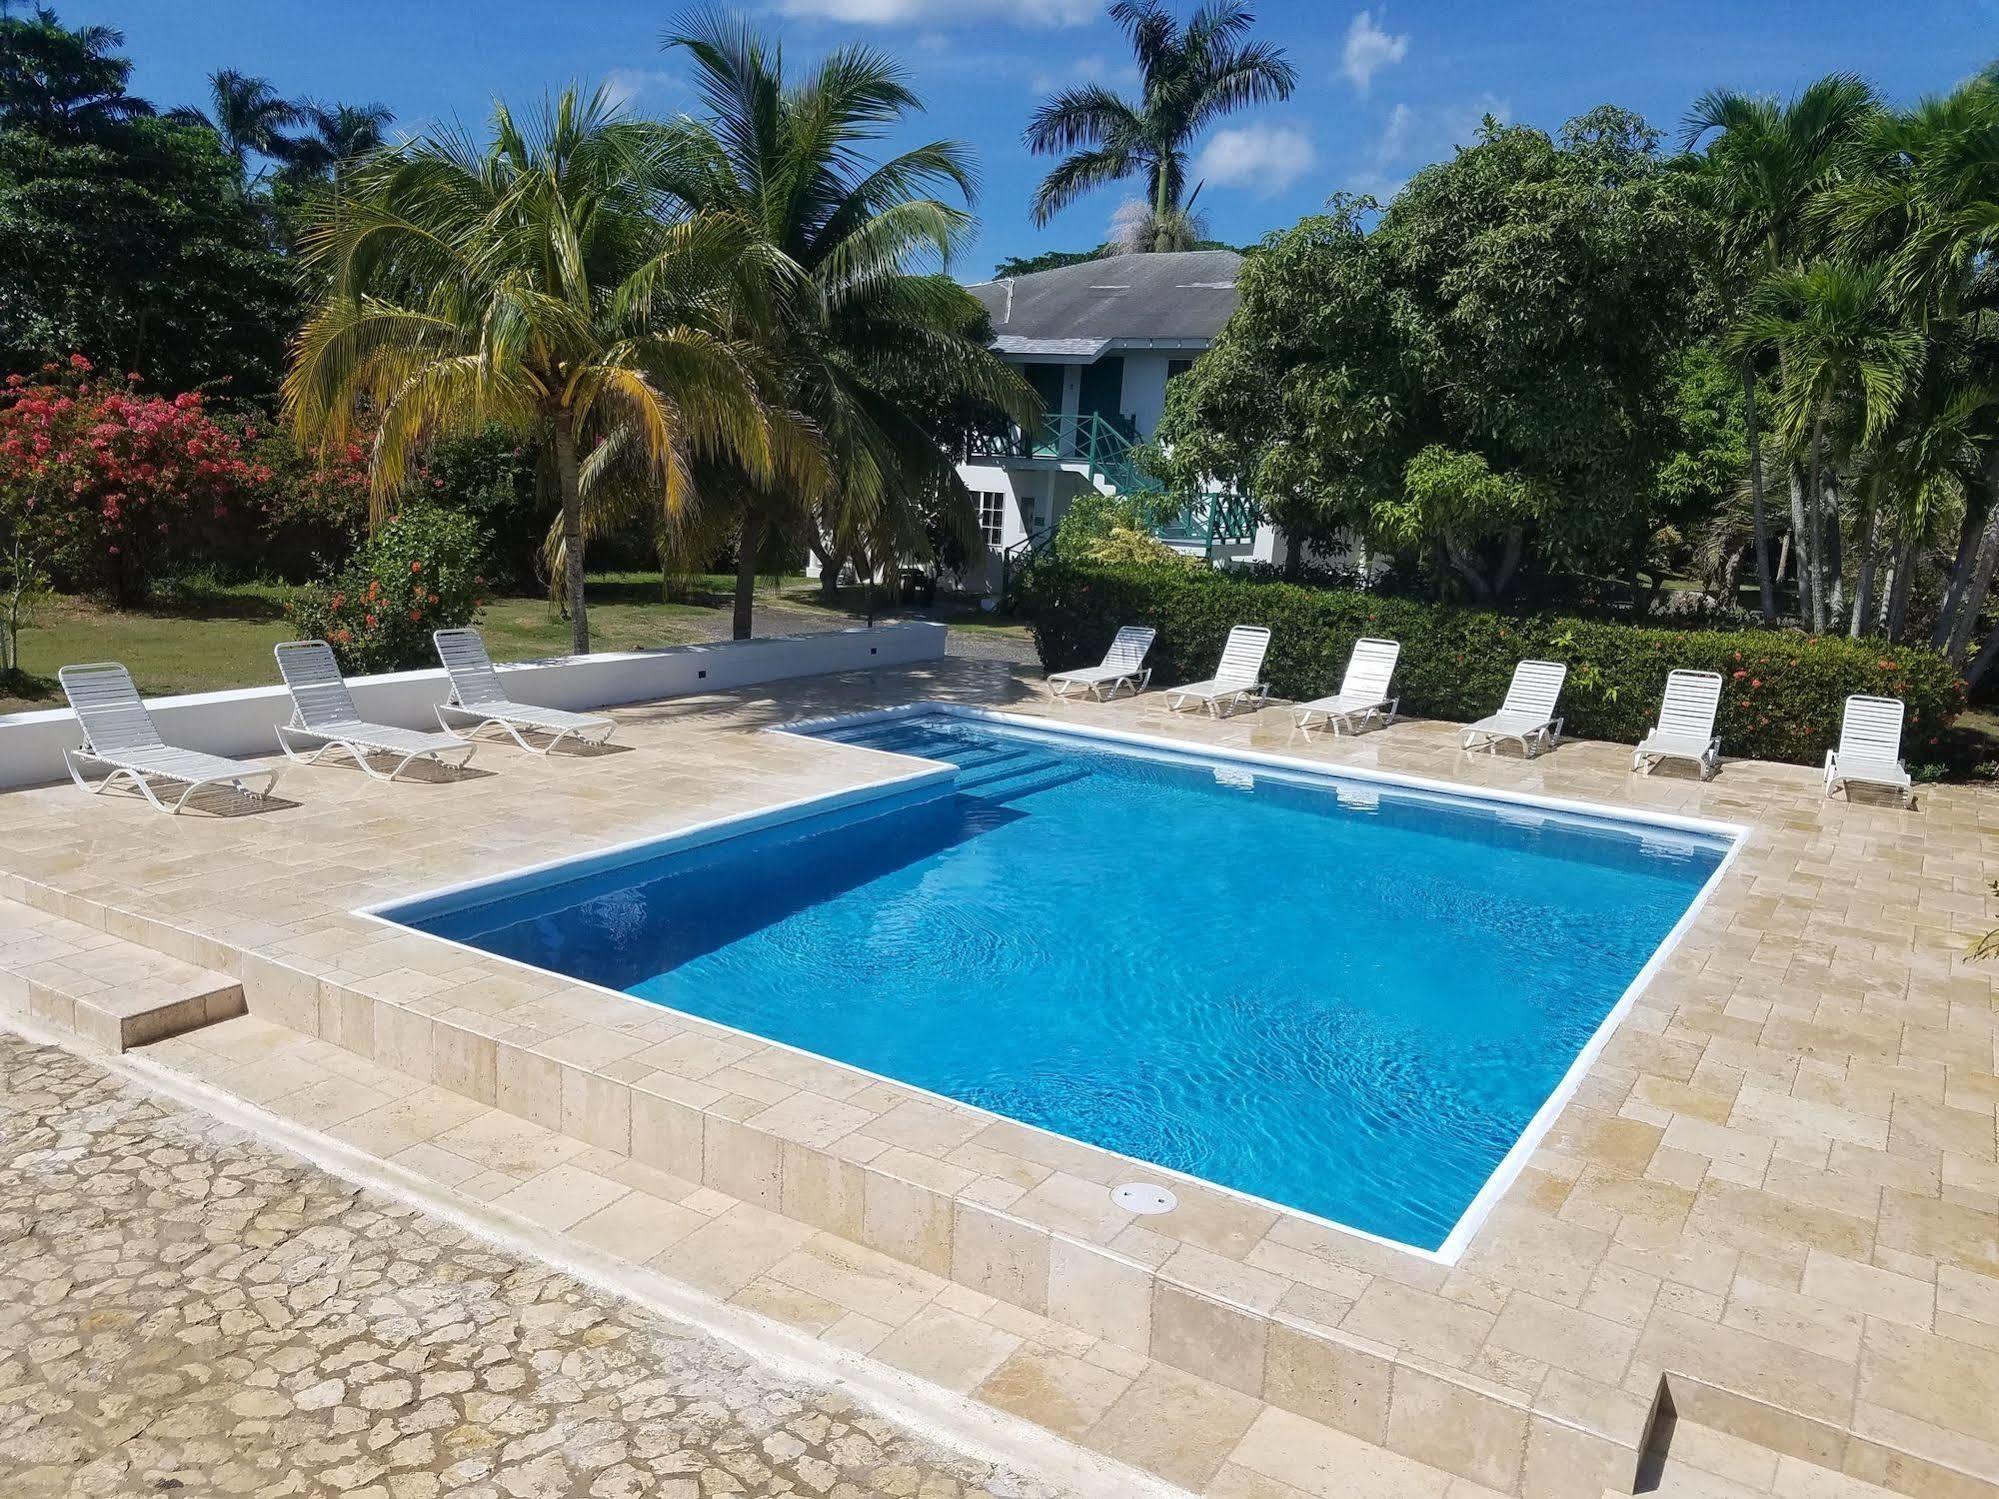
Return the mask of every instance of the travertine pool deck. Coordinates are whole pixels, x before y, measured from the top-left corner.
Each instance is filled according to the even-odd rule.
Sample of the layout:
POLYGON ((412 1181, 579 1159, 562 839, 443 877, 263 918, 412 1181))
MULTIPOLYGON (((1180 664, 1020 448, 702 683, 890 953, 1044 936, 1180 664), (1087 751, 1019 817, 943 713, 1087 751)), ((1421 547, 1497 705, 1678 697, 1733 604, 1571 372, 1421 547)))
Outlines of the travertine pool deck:
MULTIPOLYGON (((1356 740, 1300 735, 1280 708, 1221 722, 1165 713, 1161 697, 1050 707, 1036 685, 1002 663, 951 661, 620 710, 622 752, 547 761, 491 749, 463 780, 384 787, 337 767, 295 771, 283 788, 296 805, 254 815, 164 819, 142 805, 52 788, 0 797, 0 894, 241 980, 252 1020, 313 1036, 385 1072, 531 1123, 759 1214, 724 1256, 746 1285, 798 1250, 800 1229, 854 1244, 977 1298, 955 1309, 932 1297, 876 1324, 880 1345, 945 1346, 974 1336, 942 1317, 1022 1316, 1083 1338, 1065 1356, 1106 1376, 1034 1370, 1034 1418, 1210 1494, 1315 1492, 1307 1474, 1270 1472, 1271 1425, 1295 1416, 1499 1492, 1561 1496, 1630 1488, 1637 1447, 1680 1421, 1785 1461, 1922 1496, 1999 1493, 1999 1151, 1992 969, 1963 961, 1966 940, 1996 922, 1984 854, 1999 822, 1999 792, 1924 787, 1915 807, 1823 801, 1813 769, 1737 762, 1713 782, 1630 775, 1628 748, 1575 742, 1535 761, 1459 754, 1450 725, 1407 723, 1356 740), (358 919, 355 907, 906 772, 908 763, 851 747, 748 732, 787 720, 923 699, 966 701, 1486 786, 1721 818, 1751 829, 1742 853, 1459 1263, 1446 1267, 1217 1193, 1186 1192, 1179 1211, 1141 1223, 1107 1203, 1118 1159, 658 1009, 358 919)), ((244 1089, 285 1086, 245 1056, 244 1089)), ((977 1389, 1018 1350, 1007 1350, 963 1386, 977 1389)), ((161 1046, 199 1053, 200 1032, 161 1046)), ((396 1104, 380 1095, 344 1121, 396 1104)))

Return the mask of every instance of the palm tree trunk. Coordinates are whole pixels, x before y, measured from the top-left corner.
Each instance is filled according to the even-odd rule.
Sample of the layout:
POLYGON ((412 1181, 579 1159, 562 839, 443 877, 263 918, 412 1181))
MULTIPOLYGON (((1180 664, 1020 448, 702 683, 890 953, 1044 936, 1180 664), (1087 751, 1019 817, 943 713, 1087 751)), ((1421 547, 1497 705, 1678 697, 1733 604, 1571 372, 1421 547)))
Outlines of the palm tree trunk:
POLYGON ((1879 530, 1880 510, 1877 487, 1869 484, 1862 528, 1861 552, 1856 575, 1856 581, 1848 632, 1849 638, 1858 639, 1865 633, 1872 604, 1880 537, 1879 530))
POLYGON ((1811 627, 1814 634, 1823 634, 1828 628, 1827 580, 1825 550, 1826 536, 1824 517, 1824 419, 1822 414, 1814 427, 1804 503, 1809 542, 1806 554, 1812 581, 1812 602, 1811 627))
POLYGON ((571 652, 576 655, 588 655, 591 648, 585 592, 584 556, 585 548, 582 525, 579 468, 572 414, 567 409, 556 412, 553 427, 557 476, 560 492, 567 604, 571 625, 571 652))
POLYGON ((739 541, 734 600, 732 639, 743 640, 751 638, 753 622, 753 605, 758 555, 763 530, 762 517, 753 505, 746 504, 739 541))
POLYGON ((1903 639, 1915 568, 1916 541, 1910 539, 1903 542, 1896 555, 1893 580, 1888 591, 1884 621, 1884 632, 1890 641, 1899 643, 1903 639))
MULTIPOLYGON (((1758 423, 1753 362, 1745 358, 1742 368, 1745 420, 1749 449, 1754 544, 1762 619, 1767 624, 1774 623, 1777 618, 1773 575, 1771 569, 1768 541, 1761 442, 1758 423)), ((1731 592, 1730 603, 1735 603, 1731 592)))
POLYGON ((1799 615, 1809 629, 1813 617, 1811 547, 1812 538, 1807 522, 1806 483, 1798 464, 1793 460, 1788 466, 1791 519, 1792 523, 1791 550, 1792 569, 1798 593, 1799 615))
POLYGON ((1967 501, 1961 525, 1959 541, 1946 585, 1931 643, 1933 648, 1941 650, 1946 645, 1955 624, 1957 613, 1974 567, 1981 531, 1980 517, 1975 506, 1967 501))
POLYGON ((1844 561, 1839 505, 1839 475, 1835 464, 1827 462, 1822 469, 1819 492, 1821 536, 1820 553, 1820 591, 1826 600, 1826 628, 1837 630, 1844 606, 1844 561))
POLYGON ((1995 566, 1999 564, 1999 448, 1987 455, 1984 467, 1986 509, 1974 570, 1959 602, 1956 619, 1952 623, 1945 650, 1951 661, 1961 662, 1969 648, 1971 636, 1988 597, 1995 566))

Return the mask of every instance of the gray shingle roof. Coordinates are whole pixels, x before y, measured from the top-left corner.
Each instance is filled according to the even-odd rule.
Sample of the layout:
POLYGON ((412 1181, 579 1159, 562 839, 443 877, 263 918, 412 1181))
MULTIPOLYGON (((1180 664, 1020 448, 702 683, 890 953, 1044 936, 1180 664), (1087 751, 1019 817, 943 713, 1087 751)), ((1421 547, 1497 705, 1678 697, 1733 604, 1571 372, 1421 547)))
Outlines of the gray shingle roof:
POLYGON ((1242 258, 1233 251, 1194 251, 1110 257, 969 287, 988 310, 996 333, 994 348, 1004 353, 1093 357, 1114 342, 1127 340, 1203 346, 1214 338, 1236 305, 1235 279, 1242 258))

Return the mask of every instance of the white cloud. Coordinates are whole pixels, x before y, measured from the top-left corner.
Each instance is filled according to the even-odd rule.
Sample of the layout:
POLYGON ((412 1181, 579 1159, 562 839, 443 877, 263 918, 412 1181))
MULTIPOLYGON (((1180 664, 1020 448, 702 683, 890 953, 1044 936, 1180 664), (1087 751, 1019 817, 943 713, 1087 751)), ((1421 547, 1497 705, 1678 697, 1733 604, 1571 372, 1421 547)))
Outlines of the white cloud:
POLYGON ((1421 111, 1399 102, 1389 112, 1358 170, 1350 173, 1346 185, 1352 191, 1370 194, 1384 202, 1393 197, 1414 170, 1450 155, 1456 148, 1473 144, 1487 114, 1503 124, 1511 119, 1510 103, 1488 92, 1473 101, 1421 111))
POLYGON ((680 86, 680 79, 668 70, 647 68, 613 68, 606 73, 601 85, 607 97, 616 108, 628 108, 643 97, 675 92, 680 86))
POLYGON ((1044 61, 1036 64, 1029 74, 1030 89, 1038 95, 1084 84, 1113 84, 1136 83, 1136 69, 1112 63, 1101 54, 1083 54, 1051 67, 1044 61))
POLYGON ((1310 138, 1303 131, 1287 126, 1254 125, 1217 131, 1206 143, 1195 165, 1196 176, 1218 185, 1252 188, 1260 197, 1270 197, 1289 188, 1316 165, 1316 151, 1310 138))
MULTIPOLYGON (((1376 71, 1402 61, 1407 54, 1409 43, 1408 34, 1389 34, 1377 21, 1373 12, 1365 9, 1355 14, 1349 25, 1343 49, 1342 70, 1359 92, 1366 94, 1376 71)), ((1384 6, 1381 19, 1387 18, 1384 6)))
POLYGON ((1512 114, 1509 102, 1487 91, 1476 100, 1444 111, 1441 120, 1440 142, 1446 147, 1462 147, 1474 144, 1485 117, 1489 115, 1502 125, 1511 122, 1512 114))
POLYGON ((1086 24, 1096 18, 1099 0, 778 0, 777 9, 783 15, 865 25, 919 25, 939 27, 997 18, 1037 27, 1062 27, 1086 24))

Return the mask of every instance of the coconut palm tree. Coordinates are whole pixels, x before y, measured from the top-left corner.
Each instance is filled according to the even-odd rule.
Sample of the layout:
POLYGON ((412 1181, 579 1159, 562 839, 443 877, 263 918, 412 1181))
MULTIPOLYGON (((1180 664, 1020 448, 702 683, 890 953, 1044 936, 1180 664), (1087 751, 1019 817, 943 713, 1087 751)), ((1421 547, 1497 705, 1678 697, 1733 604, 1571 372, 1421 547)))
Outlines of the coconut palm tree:
POLYGON ((980 305, 957 282, 922 266, 943 264, 969 228, 974 172, 963 144, 938 139, 875 161, 868 148, 922 107, 899 66, 872 48, 838 48, 797 81, 787 80, 782 52, 735 15, 695 13, 664 39, 690 59, 705 118, 685 122, 677 151, 673 190, 698 211, 753 225, 766 251, 791 269, 784 315, 768 332, 769 400, 811 420, 826 450, 829 483, 815 490, 747 481, 717 486, 739 510, 734 634, 750 634, 757 562, 767 528, 812 526, 823 569, 859 555, 879 563, 926 552, 925 511, 941 505, 951 529, 969 535, 976 526, 970 502, 942 440, 907 393, 920 389, 938 404, 959 396, 991 404, 1029 426, 1039 419, 1039 402, 1015 370, 986 350, 980 305))
MULTIPOLYGON (((1797 269, 1817 247, 1809 211, 1836 163, 1879 109, 1872 88, 1853 74, 1835 73, 1817 81, 1787 103, 1726 90, 1710 92, 1694 102, 1685 122, 1685 145, 1690 149, 1712 135, 1703 165, 1716 237, 1724 301, 1739 309, 1759 282, 1780 270, 1797 269)), ((1761 429, 1757 409, 1755 356, 1745 351, 1741 370, 1761 606, 1766 622, 1776 619, 1774 580, 1770 566, 1761 429)), ((1807 559, 1815 549, 1805 534, 1802 490, 1792 485, 1793 546, 1798 555, 1801 609, 1813 612, 1807 559)))
POLYGON ((499 424, 542 453, 559 495, 566 597, 577 654, 591 646, 584 589, 584 501, 592 484, 641 477, 658 508, 669 516, 691 507, 694 463, 724 456, 757 483, 771 483, 787 465, 816 475, 808 434, 763 403, 751 332, 769 302, 765 257, 752 227, 722 214, 672 216, 664 182, 670 132, 655 123, 619 118, 602 91, 584 102, 571 90, 525 119, 498 105, 488 146, 455 133, 428 137, 357 163, 339 195, 326 195, 311 207, 302 256, 327 287, 299 335, 283 392, 287 417, 304 440, 326 447, 346 442, 362 409, 376 421, 371 473, 377 514, 399 490, 419 449, 434 436, 499 424))
POLYGON ((1210 0, 1184 26, 1152 0, 1114 0, 1107 13, 1129 38, 1140 73, 1140 98, 1129 101, 1100 83, 1064 89, 1039 105, 1023 136, 1034 153, 1064 156, 1039 185, 1031 206, 1038 227, 1088 191, 1141 176, 1145 179, 1144 211, 1153 233, 1144 250, 1190 248, 1186 241, 1196 237, 1187 182, 1190 155, 1200 134, 1215 122, 1247 106, 1289 98, 1297 75, 1279 47, 1245 39, 1255 14, 1242 0, 1210 0))

